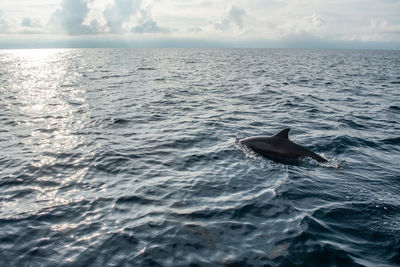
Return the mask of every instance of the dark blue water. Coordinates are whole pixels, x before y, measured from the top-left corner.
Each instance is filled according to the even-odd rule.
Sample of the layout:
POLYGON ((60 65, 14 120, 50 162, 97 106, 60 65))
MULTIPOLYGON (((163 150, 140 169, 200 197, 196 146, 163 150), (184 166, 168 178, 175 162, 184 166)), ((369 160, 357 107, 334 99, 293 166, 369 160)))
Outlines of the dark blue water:
POLYGON ((397 266, 400 261, 400 51, 198 49, 69 49, 65 50, 0 50, 0 266, 322 266, 397 266), (327 158, 329 163, 321 164, 307 158, 295 165, 282 165, 245 152, 235 145, 235 139, 257 135, 271 135, 289 126, 292 140, 327 158))

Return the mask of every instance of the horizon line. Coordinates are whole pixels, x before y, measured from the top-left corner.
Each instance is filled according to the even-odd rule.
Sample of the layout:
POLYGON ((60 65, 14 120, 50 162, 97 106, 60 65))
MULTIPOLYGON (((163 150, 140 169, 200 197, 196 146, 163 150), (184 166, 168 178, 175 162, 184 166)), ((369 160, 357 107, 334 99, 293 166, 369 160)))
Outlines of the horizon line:
POLYGON ((317 39, 282 39, 278 40, 254 39, 244 39, 240 40, 230 39, 225 40, 221 39, 189 38, 145 38, 141 39, 127 38, 113 38, 115 39, 97 37, 85 38, 46 37, 42 38, 35 36, 36 38, 19 37, 7 38, 0 40, 0 50, 15 49, 23 49, 78 48, 250 48, 299 49, 338 49, 361 50, 400 50, 400 42, 366 41, 331 40, 317 39))

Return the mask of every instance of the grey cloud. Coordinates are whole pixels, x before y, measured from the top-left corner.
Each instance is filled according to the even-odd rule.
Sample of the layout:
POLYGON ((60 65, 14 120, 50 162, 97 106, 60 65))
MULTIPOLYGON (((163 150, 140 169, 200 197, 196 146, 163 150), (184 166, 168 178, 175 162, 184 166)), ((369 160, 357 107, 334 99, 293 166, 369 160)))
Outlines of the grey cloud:
POLYGON ((189 28, 188 31, 191 32, 198 33, 203 32, 203 29, 199 27, 192 27, 194 28, 189 28))
POLYGON ((219 23, 215 24, 215 28, 218 30, 220 30, 224 31, 229 29, 230 25, 230 23, 228 19, 227 18, 223 18, 219 23))
MULTIPOLYGON (((148 32, 167 32, 167 30, 158 26, 156 22, 151 18, 149 10, 141 9, 142 0, 115 0, 106 6, 103 12, 103 15, 106 21, 105 25, 100 24, 97 20, 92 20, 89 25, 85 25, 84 22, 89 12, 88 3, 94 0, 62 0, 61 8, 56 10, 53 14, 50 21, 51 27, 57 31, 61 30, 65 30, 68 34, 73 35, 91 34, 108 32, 111 33, 122 33, 126 30, 123 29, 123 24, 135 16, 139 16, 139 24, 130 30, 133 32, 141 33, 148 32)), ((30 27, 32 26, 32 21, 27 17, 23 22, 23 26, 30 27)))
POLYGON ((244 27, 243 26, 243 17, 245 14, 245 13, 244 9, 240 8, 241 7, 232 6, 228 13, 229 17, 233 22, 235 24, 240 28, 244 27))
POLYGON ((139 23, 137 26, 133 27, 131 31, 137 33, 165 33, 170 32, 166 29, 158 26, 156 22, 152 19, 149 11, 141 8, 140 12, 141 18, 140 16, 139 23))
POLYGON ((123 31, 122 26, 123 23, 128 21, 140 8, 141 0, 115 0, 112 4, 107 5, 107 6, 103 12, 103 14, 107 22, 107 25, 111 33, 118 33, 123 31))
POLYGON ((3 13, 1 9, 0 11, 0 32, 5 32, 7 31, 9 26, 8 25, 8 24, 3 17, 3 13))
POLYGON ((22 26, 30 28, 37 28, 41 27, 40 23, 36 20, 32 20, 32 19, 28 17, 24 17, 26 18, 23 18, 21 25, 22 26))
POLYGON ((168 32, 168 30, 158 26, 156 22, 152 18, 148 9, 142 9, 142 0, 115 0, 112 4, 107 5, 107 6, 103 12, 103 14, 106 20, 106 25, 111 33, 120 33, 124 31, 123 27, 123 23, 127 22, 133 17, 139 17, 138 25, 132 28, 131 27, 131 32, 140 33, 157 33, 168 32))
POLYGON ((223 17, 221 21, 215 25, 215 28, 224 31, 230 29, 232 25, 234 25, 240 29, 244 28, 243 27, 243 18, 246 13, 244 9, 241 8, 236 6, 232 6, 229 10, 227 14, 223 17))
POLYGON ((89 11, 87 4, 89 0, 62 0, 61 9, 57 9, 53 14, 50 20, 51 27, 58 29, 60 28, 64 30, 69 34, 73 35, 88 34, 94 33, 92 28, 88 26, 83 24, 84 21, 89 11))
POLYGON ((23 20, 21 24, 23 26, 28 27, 32 27, 32 23, 30 18, 23 18, 23 20))
POLYGON ((105 26, 100 24, 98 21, 98 20, 95 19, 91 21, 89 26, 90 26, 91 31, 94 33, 99 33, 104 32, 105 26))
POLYGON ((132 28, 132 32, 139 33, 165 33, 169 30, 159 27, 155 21, 151 19, 149 19, 140 24, 139 25, 132 28))

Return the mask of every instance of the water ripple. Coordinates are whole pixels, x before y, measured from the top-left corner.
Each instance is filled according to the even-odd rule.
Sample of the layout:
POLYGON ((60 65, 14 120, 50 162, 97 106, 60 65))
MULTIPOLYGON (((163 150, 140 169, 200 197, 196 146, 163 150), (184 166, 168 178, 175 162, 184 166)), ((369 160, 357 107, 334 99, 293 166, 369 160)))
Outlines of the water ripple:
POLYGON ((400 264, 400 219, 399 121, 398 65, 400 54, 395 51, 224 49, 57 49, 31 53, 27 51, 0 51, 0 76, 2 80, 0 126, 0 266, 125 266, 294 266, 396 266, 400 264), (258 156, 234 141, 248 136, 271 135, 286 127, 292 128, 291 139, 328 159, 322 164, 307 158, 294 165, 282 165, 258 156))

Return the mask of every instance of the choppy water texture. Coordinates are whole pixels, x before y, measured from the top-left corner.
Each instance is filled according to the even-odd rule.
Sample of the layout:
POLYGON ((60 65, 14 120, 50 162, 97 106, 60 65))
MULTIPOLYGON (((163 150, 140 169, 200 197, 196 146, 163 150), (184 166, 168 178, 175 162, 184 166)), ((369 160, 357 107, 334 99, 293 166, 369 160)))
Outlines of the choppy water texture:
POLYGON ((400 70, 400 51, 380 51, 201 49, 68 49, 64 50, 26 50, 0 51, 0 266, 7 266, 226 266, 330 266, 394 266, 400 263, 400 70), (299 165, 282 165, 244 152, 235 145, 235 139, 257 135, 270 135, 290 126, 292 140, 329 159, 327 165, 304 159, 299 165))

